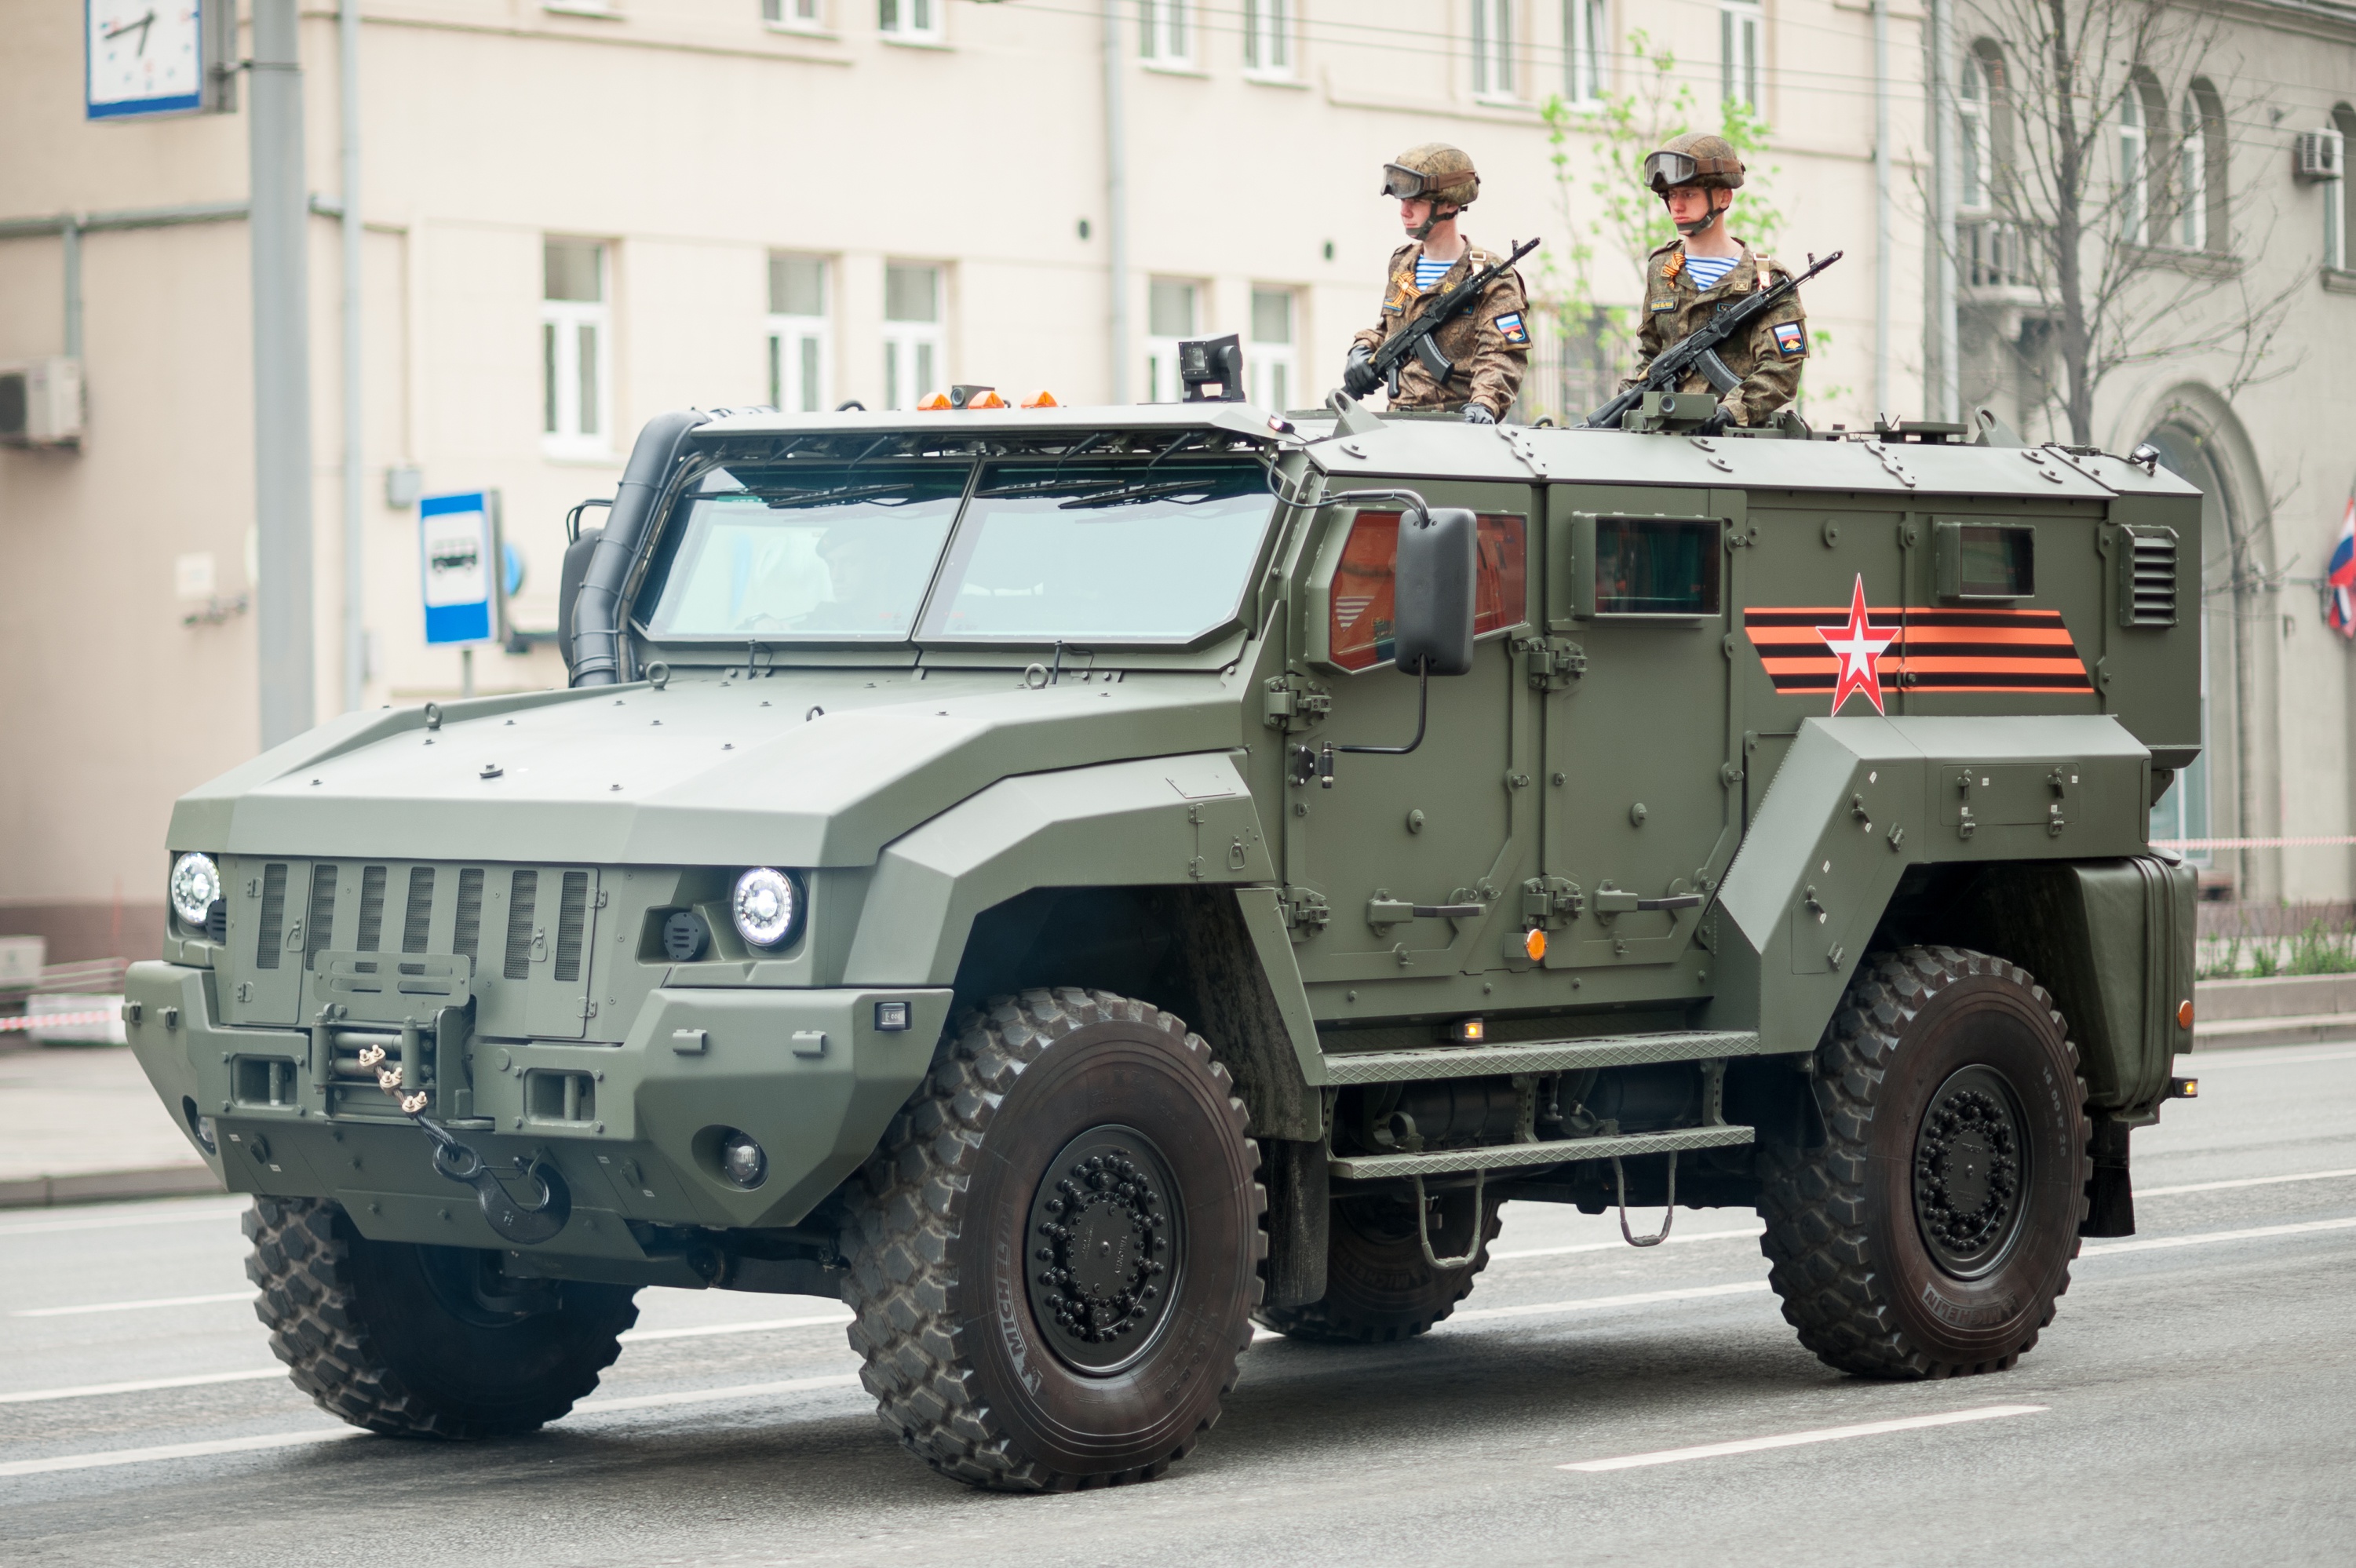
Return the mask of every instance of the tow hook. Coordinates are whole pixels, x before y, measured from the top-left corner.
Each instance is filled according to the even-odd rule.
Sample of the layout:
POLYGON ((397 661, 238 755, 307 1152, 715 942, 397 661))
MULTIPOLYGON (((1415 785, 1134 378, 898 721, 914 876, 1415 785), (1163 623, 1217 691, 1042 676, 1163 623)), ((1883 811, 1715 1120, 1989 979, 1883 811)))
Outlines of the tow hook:
POLYGON ((430 1098, 423 1090, 402 1094, 402 1069, 383 1065, 387 1052, 373 1045, 360 1052, 359 1066, 376 1069, 379 1085, 434 1144, 433 1165, 439 1175, 474 1188, 486 1222, 501 1238, 519 1244, 535 1245, 553 1240, 570 1220, 570 1189, 554 1165, 539 1156, 513 1158, 514 1175, 537 1188, 536 1202, 519 1204, 487 1161, 443 1125, 423 1112, 430 1098))

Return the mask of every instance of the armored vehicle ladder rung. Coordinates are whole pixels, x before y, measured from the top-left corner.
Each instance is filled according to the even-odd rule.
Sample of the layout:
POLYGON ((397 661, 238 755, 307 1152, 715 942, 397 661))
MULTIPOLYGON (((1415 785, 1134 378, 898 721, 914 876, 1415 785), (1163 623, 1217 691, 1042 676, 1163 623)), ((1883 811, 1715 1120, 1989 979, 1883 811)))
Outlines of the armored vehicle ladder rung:
POLYGON ((1758 1033, 1747 1031, 1677 1031, 1574 1039, 1472 1046, 1455 1045, 1402 1050, 1324 1054, 1327 1085, 1341 1086, 1438 1079, 1575 1071, 1594 1068, 1774 1054, 1758 1033))
POLYGON ((1534 1143, 1480 1145, 1423 1153, 1339 1157, 1329 1160, 1329 1174, 1336 1179, 1355 1180, 1431 1176, 1563 1163, 1577 1160, 1619 1158, 1744 1144, 1753 1142, 1754 1130, 1749 1126, 1718 1125, 1534 1143))

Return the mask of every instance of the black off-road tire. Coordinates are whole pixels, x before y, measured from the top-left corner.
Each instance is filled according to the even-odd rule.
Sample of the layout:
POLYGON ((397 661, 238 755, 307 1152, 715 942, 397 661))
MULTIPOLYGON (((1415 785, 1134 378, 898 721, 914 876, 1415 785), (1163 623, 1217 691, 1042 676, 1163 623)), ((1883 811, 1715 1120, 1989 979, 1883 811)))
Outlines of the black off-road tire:
MULTIPOLYGON (((1502 1205, 1493 1197, 1483 1197, 1480 1246, 1471 1262, 1454 1269, 1435 1269, 1425 1256, 1418 1234, 1411 1197, 1345 1197, 1335 1204, 1330 1225, 1326 1294, 1317 1301, 1290 1308, 1263 1307, 1254 1314, 1255 1322, 1291 1338, 1331 1343, 1389 1343, 1421 1336, 1467 1297, 1489 1260, 1488 1248, 1500 1231, 1502 1205)), ((1433 1253, 1440 1258, 1463 1256, 1472 1240, 1473 1192, 1468 1187, 1433 1197, 1438 1214, 1430 1229, 1433 1253)))
POLYGON ((1771 1282, 1803 1345, 1833 1368, 1858 1375, 1898 1379, 1942 1378, 2008 1369, 2036 1343, 2067 1286, 2086 1204, 2088 1127, 2077 1052, 2049 994, 2016 964, 1973 950, 1934 945, 1868 955, 1815 1054, 1813 1088, 1826 1137, 1821 1149, 1762 1149, 1762 1251, 1772 1262, 1771 1282))
POLYGON ((636 1323, 635 1288, 567 1282, 540 1288, 547 1311, 507 1312, 485 1309, 466 1282, 477 1256, 467 1250, 369 1240, 359 1234, 339 1205, 328 1200, 257 1197, 241 1224, 252 1246, 246 1273, 262 1292, 255 1307, 293 1380, 324 1410, 358 1427, 392 1436, 468 1439, 527 1433, 562 1417, 598 1385, 600 1373, 619 1355, 618 1336, 636 1323))
POLYGON ((1216 1420, 1248 1345, 1266 1243, 1258 1150, 1227 1072, 1181 1020, 1148 1004, 1096 991, 1060 988, 1001 998, 953 1019, 926 1079, 898 1114, 862 1172, 847 1184, 842 1250, 853 1263, 842 1294, 857 1316, 848 1333, 884 1423, 934 1470, 980 1487, 1013 1491, 1063 1490, 1152 1479, 1189 1452, 1216 1420), (1057 1268, 1079 1273, 1072 1241, 1032 1233, 1055 1221, 1046 1206, 1072 1177, 1068 1152, 1116 1133, 1159 1174, 1132 1189, 1107 1166, 1102 1186, 1054 1213, 1175 1225, 1158 1232, 1136 1221, 1134 1257, 1151 1258, 1156 1234, 1173 1238, 1164 1299, 1135 1306, 1146 1332, 1134 1340, 1096 1344, 1041 1305, 1057 1268))

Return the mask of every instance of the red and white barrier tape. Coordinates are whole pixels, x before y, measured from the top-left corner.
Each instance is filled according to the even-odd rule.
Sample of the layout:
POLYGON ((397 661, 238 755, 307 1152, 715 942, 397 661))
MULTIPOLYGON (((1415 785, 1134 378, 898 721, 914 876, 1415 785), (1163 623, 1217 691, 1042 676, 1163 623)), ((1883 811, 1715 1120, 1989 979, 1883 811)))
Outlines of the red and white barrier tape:
POLYGON ((121 1014, 114 1010, 0 1017, 0 1032, 24 1031, 71 1026, 78 1027, 120 1021, 121 1014))

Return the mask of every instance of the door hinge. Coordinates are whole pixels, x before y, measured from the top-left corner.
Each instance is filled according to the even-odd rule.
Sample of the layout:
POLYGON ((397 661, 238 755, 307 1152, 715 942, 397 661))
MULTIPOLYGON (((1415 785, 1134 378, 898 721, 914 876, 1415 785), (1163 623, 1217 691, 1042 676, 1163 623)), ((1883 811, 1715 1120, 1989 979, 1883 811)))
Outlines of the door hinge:
POLYGON ((1288 926, 1306 936, 1325 929, 1332 918, 1331 907, 1323 896, 1312 890, 1302 888, 1288 888, 1281 902, 1288 926))
POLYGON ((1516 640, 1514 649, 1524 656, 1527 681, 1532 688, 1545 693, 1569 689, 1587 671, 1587 658, 1580 645, 1566 639, 1529 637, 1516 640))
POLYGON ((1331 711, 1332 695, 1293 676, 1270 677, 1264 688, 1264 724, 1286 734, 1312 724, 1331 711))

